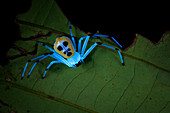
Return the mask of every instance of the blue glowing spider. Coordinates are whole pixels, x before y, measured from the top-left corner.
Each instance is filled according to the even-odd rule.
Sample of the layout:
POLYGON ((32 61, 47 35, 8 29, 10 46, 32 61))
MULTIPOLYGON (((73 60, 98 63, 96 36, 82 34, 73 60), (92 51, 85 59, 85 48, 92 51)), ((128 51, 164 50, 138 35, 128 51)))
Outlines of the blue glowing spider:
MULTIPOLYGON (((69 67, 73 67, 74 69, 80 65, 82 61, 84 64, 84 61, 83 61, 92 50, 98 45, 104 46, 105 47, 110 48, 117 51, 120 57, 122 65, 124 65, 124 60, 123 62, 122 56, 119 50, 119 49, 103 44, 99 42, 94 43, 85 53, 86 46, 88 42, 89 38, 105 37, 109 37, 110 36, 106 35, 100 35, 96 34, 92 35, 88 35, 80 38, 78 44, 78 51, 76 51, 76 46, 75 39, 74 39, 71 27, 71 23, 69 22, 70 31, 71 35, 71 41, 68 37, 64 36, 58 37, 56 38, 56 42, 54 44, 54 49, 52 49, 43 43, 41 42, 37 42, 40 44, 44 46, 50 50, 52 51, 52 53, 41 55, 28 61, 25 66, 21 79, 23 79, 28 63, 34 60, 38 59, 34 64, 31 69, 27 77, 29 77, 32 71, 36 65, 37 63, 50 56, 51 57, 55 59, 56 59, 56 61, 52 61, 46 68, 42 78, 44 78, 48 69, 50 68, 52 64, 57 63, 62 63, 68 66, 69 67), (81 50, 81 42, 84 38, 85 40, 81 50)), ((114 41, 115 41, 117 45, 119 45, 122 49, 122 46, 112 37, 110 37, 114 41)))

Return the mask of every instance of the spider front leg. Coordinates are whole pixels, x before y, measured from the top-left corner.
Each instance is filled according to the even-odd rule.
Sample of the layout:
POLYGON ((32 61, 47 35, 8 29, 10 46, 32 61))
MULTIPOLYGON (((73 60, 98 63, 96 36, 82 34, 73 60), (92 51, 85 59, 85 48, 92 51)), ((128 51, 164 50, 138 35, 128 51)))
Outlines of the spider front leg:
POLYGON ((72 27, 71 26, 71 22, 69 20, 69 25, 71 37, 73 42, 73 45, 76 52, 76 45, 75 40, 73 36, 72 27))
POLYGON ((82 57, 84 53, 89 39, 91 37, 89 36, 84 36, 86 37, 81 37, 79 40, 78 47, 78 51, 82 57), (82 49, 81 48, 81 42, 84 38, 85 39, 82 49))
POLYGON ((78 45, 78 51, 81 55, 81 41, 86 38, 89 38, 87 36, 83 36, 85 37, 81 37, 79 40, 78 45))

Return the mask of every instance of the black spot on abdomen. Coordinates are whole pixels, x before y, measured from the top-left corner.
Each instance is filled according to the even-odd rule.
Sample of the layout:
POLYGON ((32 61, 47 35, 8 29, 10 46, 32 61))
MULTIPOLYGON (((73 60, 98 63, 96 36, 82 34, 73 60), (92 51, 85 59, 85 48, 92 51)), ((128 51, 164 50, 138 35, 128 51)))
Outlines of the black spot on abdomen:
POLYGON ((60 46, 59 46, 56 48, 60 51, 64 49, 60 46))
POLYGON ((68 42, 66 41, 64 41, 63 44, 66 48, 68 44, 68 42))
POLYGON ((67 56, 71 56, 72 54, 73 53, 69 52, 68 51, 67 56))

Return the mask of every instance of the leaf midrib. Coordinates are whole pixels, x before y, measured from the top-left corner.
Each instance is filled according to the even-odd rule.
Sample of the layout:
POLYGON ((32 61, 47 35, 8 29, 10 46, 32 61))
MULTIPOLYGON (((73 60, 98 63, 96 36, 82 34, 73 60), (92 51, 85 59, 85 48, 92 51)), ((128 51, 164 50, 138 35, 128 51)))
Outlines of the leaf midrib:
POLYGON ((76 104, 74 104, 68 101, 60 99, 61 98, 54 97, 44 93, 44 92, 34 90, 27 87, 22 86, 15 83, 4 81, 6 80, 0 79, 0 83, 8 86, 22 90, 26 92, 28 92, 39 96, 47 99, 62 103, 69 106, 73 107, 86 112, 93 113, 97 113, 97 112, 87 108, 80 106, 76 104))

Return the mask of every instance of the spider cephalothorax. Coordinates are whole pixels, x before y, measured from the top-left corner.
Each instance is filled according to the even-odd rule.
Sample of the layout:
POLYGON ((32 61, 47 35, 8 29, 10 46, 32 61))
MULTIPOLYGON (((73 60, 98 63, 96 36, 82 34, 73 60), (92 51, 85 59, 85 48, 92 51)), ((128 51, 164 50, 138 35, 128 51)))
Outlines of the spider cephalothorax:
MULTIPOLYGON (((44 72, 43 77, 44 78, 48 69, 50 68, 52 64, 57 63, 62 63, 68 66, 68 67, 72 67, 75 68, 79 66, 87 56, 97 45, 99 45, 116 50, 118 53, 120 57, 122 65, 124 65, 124 62, 121 54, 118 48, 116 48, 100 43, 102 42, 97 42, 93 44, 90 48, 86 50, 86 48, 89 38, 104 37, 109 37, 108 35, 100 35, 96 34, 92 35, 88 35, 80 38, 78 44, 78 50, 76 50, 76 45, 75 40, 72 33, 71 25, 69 22, 71 36, 71 40, 69 37, 65 36, 57 37, 55 42, 54 45, 54 49, 53 49, 49 47, 43 43, 41 42, 37 42, 39 43, 47 48, 52 51, 52 53, 48 53, 37 57, 30 60, 26 63, 21 79, 23 79, 25 71, 27 67, 28 63, 34 60, 37 60, 34 64, 29 73, 27 77, 29 77, 32 71, 38 62, 50 56, 51 57, 57 60, 51 62, 47 67, 44 72), (81 48, 81 41, 83 40, 85 39, 83 46, 81 48)), ((123 47, 112 37, 110 37, 119 47, 123 47)))

